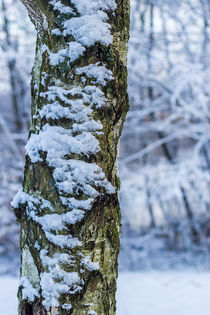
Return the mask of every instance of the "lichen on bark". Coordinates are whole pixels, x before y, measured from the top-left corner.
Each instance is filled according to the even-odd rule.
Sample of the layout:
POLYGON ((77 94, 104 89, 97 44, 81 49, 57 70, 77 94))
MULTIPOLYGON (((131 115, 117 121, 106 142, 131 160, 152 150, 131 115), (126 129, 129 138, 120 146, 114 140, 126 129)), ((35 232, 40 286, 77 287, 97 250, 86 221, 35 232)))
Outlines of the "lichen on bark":
POLYGON ((37 43, 32 82, 32 117, 28 143, 26 147, 26 161, 23 186, 12 203, 22 229, 21 245, 22 255, 21 284, 19 290, 19 314, 72 314, 76 315, 95 314, 115 314, 116 308, 115 296, 118 265, 120 226, 120 210, 118 197, 119 183, 117 171, 118 145, 123 124, 128 108, 126 59, 129 30, 129 0, 84 1, 34 0, 22 0, 27 8, 32 21, 37 29, 37 43), (97 25, 93 34, 94 20, 97 25), (89 37, 84 33, 90 29, 89 37), (27 288, 31 294, 26 296, 27 288), (28 268, 28 260, 32 268, 28 268))

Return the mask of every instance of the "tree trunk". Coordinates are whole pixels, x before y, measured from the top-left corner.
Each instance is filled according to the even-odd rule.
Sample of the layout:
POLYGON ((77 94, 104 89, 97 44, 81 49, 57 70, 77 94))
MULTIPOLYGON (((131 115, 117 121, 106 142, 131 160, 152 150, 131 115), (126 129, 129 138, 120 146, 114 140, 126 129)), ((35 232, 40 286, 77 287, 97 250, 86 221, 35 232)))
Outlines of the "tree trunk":
POLYGON ((12 104, 14 112, 14 118, 16 129, 17 131, 21 131, 23 128, 23 123, 21 115, 20 104, 23 106, 23 101, 25 92, 23 86, 23 80, 21 79, 19 71, 17 69, 16 63, 16 59, 13 57, 11 57, 11 51, 13 51, 14 55, 17 53, 17 49, 16 44, 12 43, 9 27, 9 21, 7 15, 7 8, 4 0, 2 0, 1 7, 2 11, 3 29, 3 30, 5 34, 5 39, 3 43, 1 48, 7 53, 8 53, 8 57, 7 64, 9 76, 10 86, 11 92, 12 104))
POLYGON ((115 298, 119 245, 120 223, 120 211, 118 197, 119 181, 117 173, 118 142, 128 107, 126 58, 129 29, 129 0, 77 0, 65 1, 23 0, 38 33, 32 84, 32 115, 29 140, 26 146, 26 161, 23 186, 14 199, 13 204, 18 219, 21 224, 21 280, 19 290, 19 314, 73 314, 77 315, 90 314, 115 314, 116 307, 115 298))

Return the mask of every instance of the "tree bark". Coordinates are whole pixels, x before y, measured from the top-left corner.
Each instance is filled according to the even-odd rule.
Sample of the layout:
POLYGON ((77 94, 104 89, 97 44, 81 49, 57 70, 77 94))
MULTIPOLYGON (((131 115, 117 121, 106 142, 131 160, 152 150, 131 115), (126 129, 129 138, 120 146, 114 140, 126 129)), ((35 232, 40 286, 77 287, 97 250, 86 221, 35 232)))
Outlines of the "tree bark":
POLYGON ((115 314, 116 308, 115 296, 118 261, 120 226, 120 211, 118 198, 119 182, 117 171, 118 145, 122 127, 128 109, 126 60, 129 31, 129 0, 112 0, 66 1, 22 0, 28 10, 31 19, 37 30, 37 41, 35 63, 33 68, 32 89, 32 114, 29 139, 26 149, 26 162, 22 189, 17 194, 13 201, 16 215, 21 225, 21 278, 19 290, 19 314, 73 314, 78 315, 89 314, 115 314))

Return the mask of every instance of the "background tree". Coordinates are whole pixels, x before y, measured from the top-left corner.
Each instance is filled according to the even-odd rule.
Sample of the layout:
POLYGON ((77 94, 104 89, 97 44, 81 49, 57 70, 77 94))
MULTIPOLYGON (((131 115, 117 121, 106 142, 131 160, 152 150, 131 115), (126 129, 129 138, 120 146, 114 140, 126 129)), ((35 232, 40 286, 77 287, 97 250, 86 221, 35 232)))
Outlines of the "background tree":
POLYGON ((1 70, 0 75, 0 180, 0 257, 0 271, 16 272, 14 266, 19 266, 19 240, 19 230, 10 202, 20 185, 22 178, 24 163, 24 147, 27 137, 30 113, 30 74, 34 56, 35 32, 29 19, 26 15, 24 6, 17 0, 0 1, 0 66, 1 70))
POLYGON ((208 229, 210 200, 208 191, 210 183, 209 164, 209 117, 210 101, 208 89, 209 81, 209 28, 208 21, 210 10, 209 1, 158 1, 152 0, 138 1, 132 0, 131 27, 131 36, 128 65, 129 69, 129 91, 131 107, 122 137, 122 158, 121 162, 122 186, 122 204, 125 211, 125 220, 132 230, 150 233, 151 226, 156 228, 157 235, 163 234, 168 248, 188 250, 209 246, 209 233, 208 229), (131 217, 129 208, 133 209, 131 217))
POLYGON ((26 146, 26 162, 23 185, 13 201, 16 215, 21 224, 21 281, 19 291, 19 314, 44 314, 48 312, 52 314, 115 314, 115 298, 117 271, 117 258, 119 249, 120 213, 118 198, 119 181, 117 174, 117 164, 118 144, 123 122, 128 108, 128 102, 126 89, 127 79, 126 61, 129 26, 129 6, 127 0, 81 1, 73 0, 67 5, 65 1, 23 1, 37 30, 37 42, 32 84, 32 117, 29 140, 26 146))

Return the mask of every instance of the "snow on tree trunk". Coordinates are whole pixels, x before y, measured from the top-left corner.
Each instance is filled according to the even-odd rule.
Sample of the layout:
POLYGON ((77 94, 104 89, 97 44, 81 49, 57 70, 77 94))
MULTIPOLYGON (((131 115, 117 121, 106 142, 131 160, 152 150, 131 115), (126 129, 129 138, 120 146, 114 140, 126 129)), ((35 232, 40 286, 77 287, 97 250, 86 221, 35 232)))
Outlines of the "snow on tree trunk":
POLYGON ((81 0, 61 1, 23 0, 37 31, 37 41, 35 62, 33 70, 32 89, 32 115, 29 140, 26 146, 26 163, 22 190, 18 192, 12 203, 21 226, 21 263, 21 278, 19 290, 19 314, 115 314, 116 305, 115 298, 119 245, 120 223, 120 211, 118 198, 119 182, 117 170, 118 145, 122 127, 128 107, 126 58, 129 29, 129 0, 81 0))

